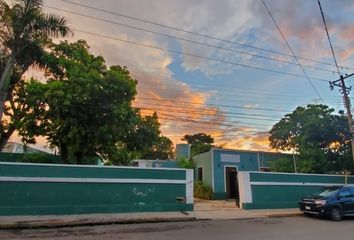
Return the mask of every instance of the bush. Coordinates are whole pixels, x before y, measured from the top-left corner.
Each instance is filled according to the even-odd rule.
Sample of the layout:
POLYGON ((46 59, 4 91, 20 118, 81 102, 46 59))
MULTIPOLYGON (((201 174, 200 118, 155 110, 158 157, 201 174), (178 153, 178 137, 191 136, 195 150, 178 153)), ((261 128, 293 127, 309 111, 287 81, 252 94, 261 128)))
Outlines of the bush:
POLYGON ((178 163, 178 165, 180 168, 193 169, 195 168, 195 165, 191 159, 183 158, 183 157, 179 159, 177 165, 178 163))
POLYGON ((25 153, 20 159, 19 157, 19 162, 30 163, 60 163, 60 158, 57 156, 44 153, 25 153))
POLYGON ((195 183, 194 190, 194 196, 201 199, 212 200, 213 198, 213 191, 211 187, 207 185, 200 181, 199 181, 195 183))

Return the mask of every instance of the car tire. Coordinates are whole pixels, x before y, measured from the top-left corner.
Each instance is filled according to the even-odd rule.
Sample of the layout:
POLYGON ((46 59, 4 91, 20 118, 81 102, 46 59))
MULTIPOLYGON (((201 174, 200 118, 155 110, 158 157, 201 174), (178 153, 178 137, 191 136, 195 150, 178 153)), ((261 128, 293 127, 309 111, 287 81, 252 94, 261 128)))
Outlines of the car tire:
POLYGON ((333 207, 330 211, 330 212, 329 216, 331 220, 336 221, 340 221, 342 218, 342 211, 337 207, 333 207))

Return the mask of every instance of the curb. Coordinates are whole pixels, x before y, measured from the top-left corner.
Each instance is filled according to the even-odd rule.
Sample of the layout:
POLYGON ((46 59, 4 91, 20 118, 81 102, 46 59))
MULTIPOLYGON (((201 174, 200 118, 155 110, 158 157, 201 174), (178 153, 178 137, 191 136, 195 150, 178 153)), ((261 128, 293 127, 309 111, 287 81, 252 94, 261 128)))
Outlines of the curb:
POLYGON ((297 213, 275 213, 267 214, 264 216, 269 217, 277 218, 286 217, 292 217, 303 216, 303 213, 299 212, 297 213))
POLYGON ((253 219, 270 218, 279 218, 290 217, 294 217, 303 216, 303 214, 301 213, 290 213, 282 214, 278 213, 280 214, 268 214, 251 216, 243 217, 239 217, 221 218, 214 219, 212 218, 197 218, 196 221, 202 221, 219 220, 249 220, 253 219))
POLYGON ((0 222, 0 229, 15 229, 38 228, 52 228, 74 226, 85 226, 96 225, 117 224, 121 224, 144 223, 150 223, 169 222, 196 221, 196 216, 187 216, 185 217, 152 217, 130 218, 127 219, 123 218, 95 218, 91 219, 89 218, 85 218, 74 220, 57 220, 53 219, 53 220, 49 219, 45 220, 35 220, 31 221, 31 220, 26 221, 0 222))

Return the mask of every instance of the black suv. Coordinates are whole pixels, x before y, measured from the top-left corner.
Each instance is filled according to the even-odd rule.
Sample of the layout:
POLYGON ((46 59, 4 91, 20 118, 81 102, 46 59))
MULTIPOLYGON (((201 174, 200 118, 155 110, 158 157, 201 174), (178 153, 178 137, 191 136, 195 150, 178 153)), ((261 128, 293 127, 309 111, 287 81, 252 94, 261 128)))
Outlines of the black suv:
POLYGON ((299 202, 299 206, 301 211, 308 215, 314 215, 327 216, 331 219, 337 221, 341 220, 342 216, 354 216, 354 187, 350 186, 334 186, 330 187, 326 187, 322 189, 318 193, 302 198, 299 202))

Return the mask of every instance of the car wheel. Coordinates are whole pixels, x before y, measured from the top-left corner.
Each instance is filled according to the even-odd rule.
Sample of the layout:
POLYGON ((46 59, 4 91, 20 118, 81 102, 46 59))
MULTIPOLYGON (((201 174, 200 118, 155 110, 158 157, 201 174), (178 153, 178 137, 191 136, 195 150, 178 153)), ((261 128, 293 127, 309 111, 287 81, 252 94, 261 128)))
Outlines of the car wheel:
POLYGON ((340 221, 342 217, 342 212, 339 208, 335 207, 331 209, 330 212, 330 219, 334 221, 340 221))

